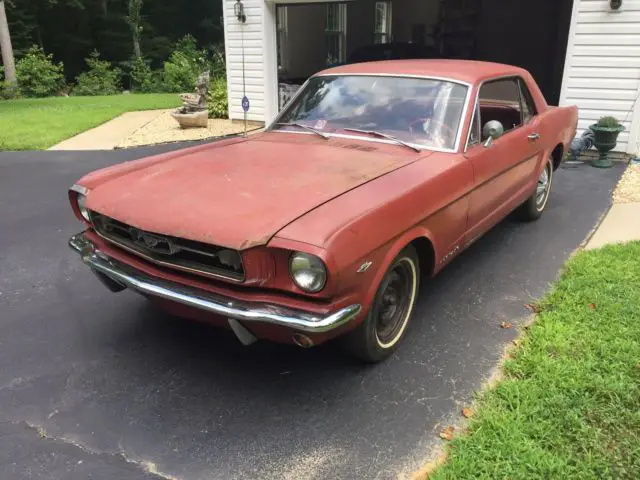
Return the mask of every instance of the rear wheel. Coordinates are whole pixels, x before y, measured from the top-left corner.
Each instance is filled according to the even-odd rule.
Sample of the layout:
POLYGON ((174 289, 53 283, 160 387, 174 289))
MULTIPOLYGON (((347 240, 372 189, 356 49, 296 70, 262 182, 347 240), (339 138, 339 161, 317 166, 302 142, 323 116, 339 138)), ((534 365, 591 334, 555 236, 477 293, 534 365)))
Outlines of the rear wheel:
POLYGON ((348 353, 366 362, 377 363, 389 357, 397 347, 404 335, 412 315, 418 294, 420 273, 418 257, 415 250, 412 246, 408 246, 396 257, 382 279, 367 317, 362 324, 343 338, 343 346, 348 353))
POLYGON ((544 169, 540 175, 537 182, 536 189, 532 195, 519 207, 518 212, 520 218, 526 221, 532 221, 540 218, 547 204, 552 185, 554 167, 553 166, 553 158, 549 157, 544 169))

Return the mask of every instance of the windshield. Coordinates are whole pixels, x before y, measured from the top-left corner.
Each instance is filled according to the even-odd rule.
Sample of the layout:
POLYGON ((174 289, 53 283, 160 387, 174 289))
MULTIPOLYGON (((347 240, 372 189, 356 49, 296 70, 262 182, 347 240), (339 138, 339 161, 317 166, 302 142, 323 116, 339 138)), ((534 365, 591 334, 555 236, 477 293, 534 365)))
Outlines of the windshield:
POLYGON ((271 129, 294 131, 303 130, 293 125, 282 125, 297 123, 317 130, 325 134, 339 133, 361 136, 347 129, 357 129, 379 132, 421 147, 454 150, 467 92, 467 86, 448 81, 429 79, 381 76, 364 76, 347 75, 312 77, 302 91, 285 109, 271 129))

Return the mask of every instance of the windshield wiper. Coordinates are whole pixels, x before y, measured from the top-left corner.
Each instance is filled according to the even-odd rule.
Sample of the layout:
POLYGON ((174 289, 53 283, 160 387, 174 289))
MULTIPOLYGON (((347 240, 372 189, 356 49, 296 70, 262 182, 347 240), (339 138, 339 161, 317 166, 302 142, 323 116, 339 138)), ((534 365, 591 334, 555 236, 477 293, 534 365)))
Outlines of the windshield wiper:
POLYGON ((418 148, 392 135, 386 134, 378 131, 358 129, 354 128, 343 128, 344 131, 366 134, 383 138, 390 140, 400 145, 402 145, 413 150, 417 152, 421 152, 421 149, 418 148))
POLYGON ((295 122, 279 122, 274 125, 283 126, 293 126, 307 130, 312 132, 320 136, 326 140, 327 140, 331 137, 329 135, 325 134, 318 130, 314 128, 301 123, 295 122))

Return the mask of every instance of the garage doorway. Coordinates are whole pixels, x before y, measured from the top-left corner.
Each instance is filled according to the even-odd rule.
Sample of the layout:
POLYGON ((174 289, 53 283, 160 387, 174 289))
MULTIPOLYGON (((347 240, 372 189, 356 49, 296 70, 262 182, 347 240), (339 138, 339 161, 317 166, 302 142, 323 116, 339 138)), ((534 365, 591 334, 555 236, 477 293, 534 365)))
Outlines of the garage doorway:
POLYGON ((319 2, 299 4, 278 3, 276 10, 279 109, 283 106, 304 81, 319 70, 346 63, 389 58, 447 58, 491 61, 519 66, 529 70, 537 81, 548 102, 553 105, 558 104, 560 94, 573 1, 541 0, 534 2, 527 0, 386 0, 352 0, 344 2, 319 2))

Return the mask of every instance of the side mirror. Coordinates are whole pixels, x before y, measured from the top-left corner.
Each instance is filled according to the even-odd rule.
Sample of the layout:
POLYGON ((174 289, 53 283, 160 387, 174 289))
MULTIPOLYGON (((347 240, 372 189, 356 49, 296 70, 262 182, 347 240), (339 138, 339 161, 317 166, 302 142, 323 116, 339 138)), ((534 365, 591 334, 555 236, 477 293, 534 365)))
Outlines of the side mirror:
POLYGON ((487 148, 491 146, 494 140, 498 139, 502 136, 504 132, 504 128, 501 122, 493 120, 486 123, 483 128, 483 137, 486 137, 487 139, 484 144, 484 147, 487 148))

